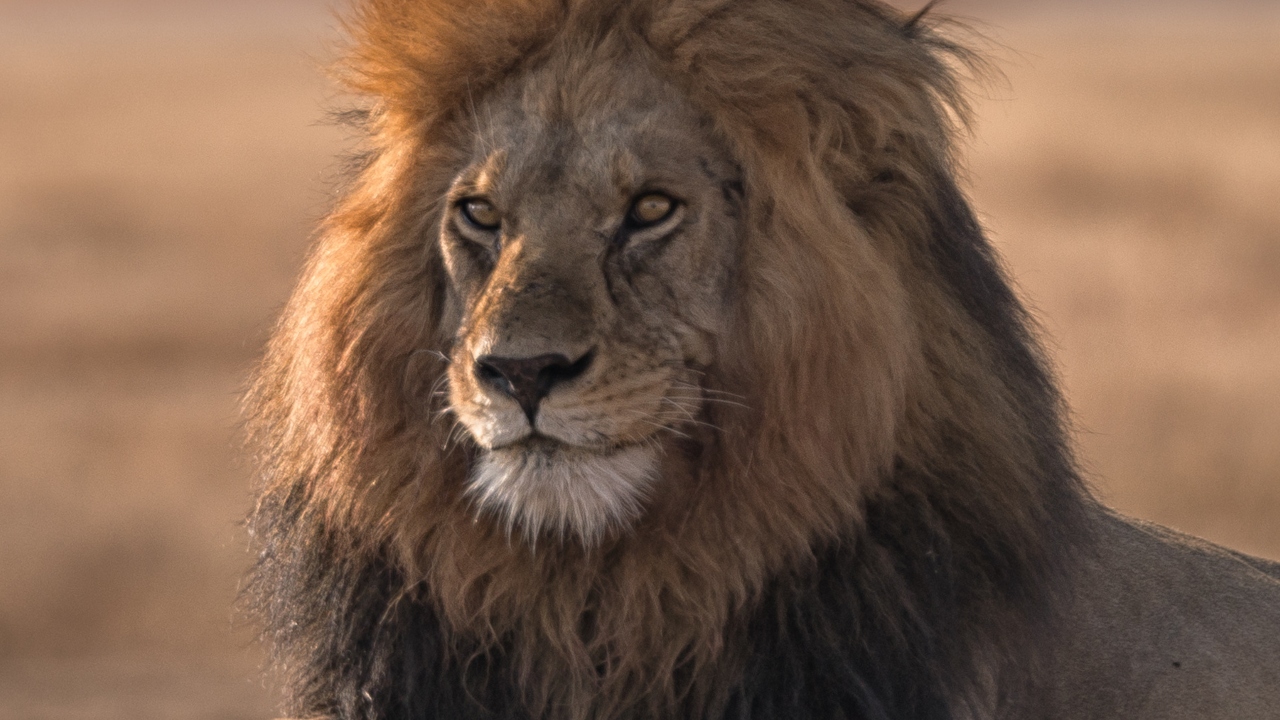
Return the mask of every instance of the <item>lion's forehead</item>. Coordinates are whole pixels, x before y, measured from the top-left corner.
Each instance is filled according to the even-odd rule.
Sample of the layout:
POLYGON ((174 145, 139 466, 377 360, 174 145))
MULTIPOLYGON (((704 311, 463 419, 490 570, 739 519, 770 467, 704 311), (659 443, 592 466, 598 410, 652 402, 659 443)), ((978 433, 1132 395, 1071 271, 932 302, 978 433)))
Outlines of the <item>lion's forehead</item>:
POLYGON ((614 85, 608 97, 593 91, 590 80, 547 69, 515 79, 510 87, 489 96, 478 107, 472 119, 476 128, 470 173, 483 177, 489 194, 529 198, 532 205, 543 206, 549 198, 561 202, 586 201, 592 204, 576 208, 559 205, 555 215, 563 217, 568 211, 616 211, 616 203, 655 183, 673 191, 693 191, 689 185, 706 183, 707 168, 729 164, 708 130, 709 122, 678 90, 649 73, 631 70, 632 82, 614 85))

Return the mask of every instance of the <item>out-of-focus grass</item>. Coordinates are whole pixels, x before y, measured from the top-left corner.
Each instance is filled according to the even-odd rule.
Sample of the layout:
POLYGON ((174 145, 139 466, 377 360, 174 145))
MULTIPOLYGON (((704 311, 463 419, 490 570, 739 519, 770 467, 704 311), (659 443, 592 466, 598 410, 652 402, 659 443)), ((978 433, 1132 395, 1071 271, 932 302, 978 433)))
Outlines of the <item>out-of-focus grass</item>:
POLYGON ((1205 14, 1162 23, 1140 15, 1044 24, 1024 20, 1002 33, 1008 43, 1025 52, 1004 65, 1009 81, 980 106, 980 123, 970 162, 975 200, 1022 289, 1046 327, 1076 416, 1082 457, 1100 494, 1121 509, 1255 553, 1280 557, 1280 87, 1280 7, 1249 24, 1205 14))
POLYGON ((30 13, 0 27, 0 384, 0 639, 0 718, 242 718, 267 716, 272 706, 255 674, 259 659, 246 628, 233 629, 232 601, 249 556, 240 522, 251 503, 246 472, 238 460, 237 402, 245 376, 301 262, 306 239, 328 203, 325 170, 342 144, 341 132, 321 124, 329 88, 316 67, 329 16, 301 5, 229 13, 197 7, 189 13, 113 13, 89 4, 80 12, 30 13))
MULTIPOLYGON (((239 521, 249 504, 247 471, 236 461, 236 402, 243 378, 300 264, 306 237, 329 201, 326 169, 345 144, 341 132, 320 123, 330 91, 307 54, 323 57, 328 16, 303 0, 213 10, 201 3, 129 2, 133 15, 74 0, 52 2, 62 17, 31 11, 34 4, 0 0, 0 10, 20 19, 0 25, 0 497, 0 718, 242 718, 267 716, 269 701, 254 677, 257 656, 244 629, 232 630, 230 605, 247 558, 239 521)), ((1049 334, 1077 419, 1083 456, 1099 491, 1120 508, 1251 551, 1280 557, 1280 208, 1280 17, 1257 10, 1230 15, 1049 10, 974 1, 959 7, 998 26, 1009 81, 983 98, 969 166, 975 202, 1049 334)))

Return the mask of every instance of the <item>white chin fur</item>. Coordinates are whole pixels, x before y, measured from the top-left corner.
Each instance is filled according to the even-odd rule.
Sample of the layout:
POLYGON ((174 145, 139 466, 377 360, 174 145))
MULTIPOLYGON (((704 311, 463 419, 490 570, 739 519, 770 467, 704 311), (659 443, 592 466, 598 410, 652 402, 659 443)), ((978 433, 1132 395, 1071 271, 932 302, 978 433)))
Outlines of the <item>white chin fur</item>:
POLYGON ((658 450, 648 446, 631 446, 611 452, 599 453, 569 448, 543 449, 501 449, 482 453, 473 468, 467 492, 481 512, 491 513, 505 521, 509 535, 518 527, 532 545, 543 531, 562 538, 573 533, 587 546, 595 546, 609 531, 626 528, 641 514, 646 495, 658 473, 658 450))

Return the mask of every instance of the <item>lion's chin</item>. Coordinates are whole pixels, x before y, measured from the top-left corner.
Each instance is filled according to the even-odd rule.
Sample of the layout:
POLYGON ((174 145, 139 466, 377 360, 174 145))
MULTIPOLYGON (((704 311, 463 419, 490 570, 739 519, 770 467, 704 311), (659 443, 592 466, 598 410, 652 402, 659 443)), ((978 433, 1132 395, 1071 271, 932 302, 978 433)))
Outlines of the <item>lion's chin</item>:
POLYGON ((648 445, 633 445, 604 451, 583 449, 547 442, 520 445, 486 451, 478 457, 472 471, 467 493, 481 513, 493 515, 505 523, 509 535, 519 530, 532 545, 540 535, 549 534, 561 540, 575 535, 585 546, 593 546, 612 533, 627 529, 642 512, 646 497, 658 474, 659 450, 648 445))

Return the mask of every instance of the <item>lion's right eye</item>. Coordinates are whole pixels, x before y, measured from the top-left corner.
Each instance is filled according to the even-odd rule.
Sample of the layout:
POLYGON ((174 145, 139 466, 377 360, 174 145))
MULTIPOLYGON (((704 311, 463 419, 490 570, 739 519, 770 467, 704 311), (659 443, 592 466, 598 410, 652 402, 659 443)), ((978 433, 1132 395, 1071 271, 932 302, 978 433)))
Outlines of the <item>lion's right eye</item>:
POLYGON ((498 229, 501 223, 501 217, 498 211, 489 201, 481 199, 469 199, 460 203, 461 213, 468 223, 477 228, 486 231, 493 231, 498 229))
POLYGON ((655 192, 644 195, 634 201, 627 217, 628 222, 636 228, 645 228, 654 226, 671 216, 676 206, 675 200, 665 194, 655 192))

